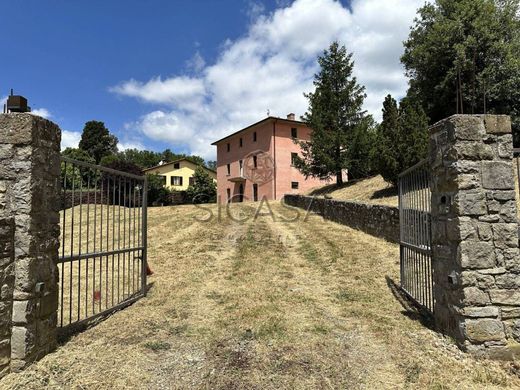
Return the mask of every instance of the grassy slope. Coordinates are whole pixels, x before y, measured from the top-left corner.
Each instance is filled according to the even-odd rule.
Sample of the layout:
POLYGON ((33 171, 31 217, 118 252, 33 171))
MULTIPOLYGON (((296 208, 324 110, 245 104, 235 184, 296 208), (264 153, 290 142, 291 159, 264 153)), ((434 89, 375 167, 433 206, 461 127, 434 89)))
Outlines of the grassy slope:
MULTIPOLYGON (((150 279, 152 286, 146 298, 75 337, 51 354, 21 373, 11 374, 0 383, 1 388, 29 389, 45 387, 94 389, 111 388, 213 388, 221 389, 280 388, 429 388, 439 389, 520 387, 520 379, 513 373, 516 366, 506 363, 478 361, 460 352, 451 342, 421 324, 417 315, 400 305, 390 290, 386 277, 396 280, 398 273, 398 246, 315 216, 293 222, 282 222, 280 216, 295 217, 296 213, 276 205, 272 206, 277 218, 276 223, 268 215, 240 223, 231 221, 223 210, 222 221, 198 222, 193 217, 207 215, 191 206, 150 209, 149 219, 150 265, 156 273, 150 279)), ((252 216, 255 211, 253 203, 234 207, 232 212, 252 216)))
POLYGON ((366 179, 353 180, 345 184, 339 189, 334 185, 327 186, 314 190, 309 193, 311 195, 330 195, 332 198, 340 200, 347 200, 394 206, 398 206, 397 189, 385 182, 381 176, 377 175, 366 179))

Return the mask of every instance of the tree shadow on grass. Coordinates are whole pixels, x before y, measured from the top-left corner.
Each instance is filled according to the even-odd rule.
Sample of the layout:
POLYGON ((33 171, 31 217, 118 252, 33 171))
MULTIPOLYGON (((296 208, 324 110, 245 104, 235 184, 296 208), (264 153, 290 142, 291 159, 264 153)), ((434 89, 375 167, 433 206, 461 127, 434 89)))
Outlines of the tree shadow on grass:
POLYGON ((353 179, 347 182, 340 185, 338 185, 334 183, 317 188, 313 190, 308 193, 309 196, 321 196, 329 194, 337 190, 350 187, 361 181, 368 179, 369 178, 361 178, 357 179, 353 179))
POLYGON ((418 321, 424 326, 431 330, 436 330, 435 327, 433 315, 413 301, 403 292, 401 288, 393 279, 388 276, 385 277, 388 287, 398 302, 400 303, 404 310, 401 313, 407 317, 415 321, 418 321))
POLYGON ((398 191, 397 187, 392 186, 387 188, 381 189, 376 191, 372 194, 371 199, 378 199, 396 196, 398 195, 398 191))

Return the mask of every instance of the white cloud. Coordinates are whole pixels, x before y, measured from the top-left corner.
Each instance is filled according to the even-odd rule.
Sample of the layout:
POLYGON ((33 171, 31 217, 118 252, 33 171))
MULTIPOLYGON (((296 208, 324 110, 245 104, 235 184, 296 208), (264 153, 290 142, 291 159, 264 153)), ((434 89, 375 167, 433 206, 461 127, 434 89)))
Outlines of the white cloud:
POLYGON ((185 75, 153 78, 146 82, 130 80, 111 88, 112 92, 162 106, 128 125, 128 130, 184 148, 207 158, 215 158, 215 149, 210 143, 264 117, 268 108, 274 116, 283 116, 290 111, 302 115, 307 110, 307 102, 302 93, 313 90, 312 80, 317 68, 316 58, 334 40, 338 40, 354 53, 355 73, 360 83, 366 86, 365 108, 379 120, 384 96, 389 93, 398 98, 405 94, 407 84, 399 58, 403 51, 402 41, 406 38, 417 9, 425 0, 354 0, 351 4, 351 11, 335 0, 296 0, 290 4, 280 3, 281 7, 271 14, 263 15, 257 3, 251 3, 250 15, 254 18, 244 36, 234 41, 226 40, 220 47, 221 52, 215 63, 201 65, 196 77, 185 75))
POLYGON ((45 108, 40 108, 36 109, 33 109, 30 113, 34 115, 40 116, 44 118, 48 119, 52 117, 52 115, 49 110, 48 110, 45 108))
POLYGON ((187 61, 187 65, 189 69, 191 69, 196 72, 199 72, 203 70, 206 64, 205 60, 204 59, 198 50, 197 50, 190 60, 187 61))
POLYGON ((126 142, 119 142, 117 146, 119 151, 123 151, 128 149, 132 149, 143 150, 145 149, 144 145, 142 143, 138 141, 130 141, 126 142))
POLYGON ((62 131, 61 148, 63 150, 67 148, 67 147, 76 148, 78 147, 79 142, 81 138, 81 132, 77 132, 73 131, 64 130, 62 131))

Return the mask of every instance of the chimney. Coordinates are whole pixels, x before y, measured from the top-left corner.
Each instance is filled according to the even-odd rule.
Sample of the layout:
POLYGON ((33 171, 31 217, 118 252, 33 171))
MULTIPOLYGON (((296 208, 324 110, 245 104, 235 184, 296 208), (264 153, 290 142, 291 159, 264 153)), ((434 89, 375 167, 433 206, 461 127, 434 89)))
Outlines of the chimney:
POLYGON ((287 119, 290 120, 295 120, 295 115, 294 113, 290 113, 288 114, 287 115, 287 119))

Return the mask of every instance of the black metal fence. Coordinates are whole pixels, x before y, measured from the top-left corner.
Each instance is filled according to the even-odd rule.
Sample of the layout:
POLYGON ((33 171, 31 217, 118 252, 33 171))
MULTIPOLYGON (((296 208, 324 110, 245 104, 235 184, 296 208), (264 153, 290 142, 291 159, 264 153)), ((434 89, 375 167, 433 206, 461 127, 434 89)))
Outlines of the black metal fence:
POLYGON ((400 279, 401 287, 407 295, 411 298, 421 307, 432 313, 434 305, 433 288, 433 278, 431 248, 431 211, 430 170, 428 160, 424 160, 399 175, 399 206, 400 228, 400 279))
POLYGON ((58 268, 60 273, 58 323, 61 332, 87 325, 102 316, 129 305, 146 294, 147 246, 147 178, 71 159, 62 156, 61 171, 62 205, 69 204, 60 211, 60 252, 58 268))

